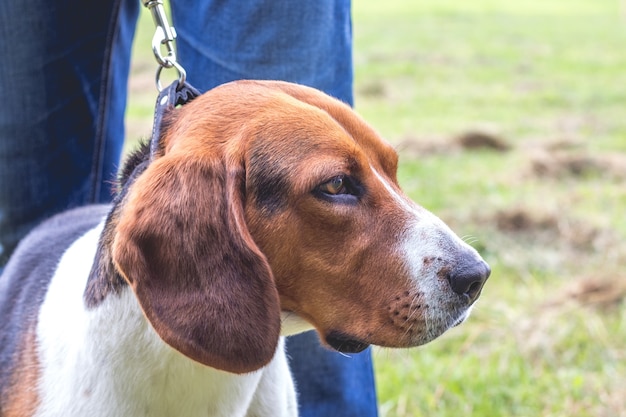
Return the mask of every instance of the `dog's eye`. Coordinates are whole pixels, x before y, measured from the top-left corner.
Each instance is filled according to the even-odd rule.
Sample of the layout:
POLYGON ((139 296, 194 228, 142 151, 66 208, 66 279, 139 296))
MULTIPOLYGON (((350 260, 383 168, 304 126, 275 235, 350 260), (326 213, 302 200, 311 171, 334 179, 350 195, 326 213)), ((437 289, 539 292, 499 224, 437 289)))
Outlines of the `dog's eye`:
POLYGON ((353 177, 346 175, 338 175, 317 186, 313 192, 318 198, 334 203, 351 204, 356 204, 364 193, 364 187, 353 177))
POLYGON ((338 176, 333 178, 329 181, 320 185, 319 190, 324 193, 330 195, 347 194, 348 192, 345 182, 347 182, 343 176, 338 176))

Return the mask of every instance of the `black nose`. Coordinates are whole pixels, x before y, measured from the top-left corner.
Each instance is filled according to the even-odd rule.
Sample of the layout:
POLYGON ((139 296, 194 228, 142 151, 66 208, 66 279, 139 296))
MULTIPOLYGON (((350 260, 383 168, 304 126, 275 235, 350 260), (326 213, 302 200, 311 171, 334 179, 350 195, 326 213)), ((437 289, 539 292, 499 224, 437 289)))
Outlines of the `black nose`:
POLYGON ((475 301, 479 296, 483 286, 492 271, 489 266, 485 261, 472 259, 471 261, 462 261, 448 276, 451 287, 456 294, 467 296, 470 302, 471 303, 475 301))

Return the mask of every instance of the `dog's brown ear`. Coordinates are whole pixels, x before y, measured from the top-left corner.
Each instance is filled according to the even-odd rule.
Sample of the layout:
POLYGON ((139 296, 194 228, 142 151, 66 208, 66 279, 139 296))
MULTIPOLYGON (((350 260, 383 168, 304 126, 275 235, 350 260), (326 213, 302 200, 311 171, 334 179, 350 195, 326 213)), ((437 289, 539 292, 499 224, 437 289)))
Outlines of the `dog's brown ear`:
POLYGON ((133 289, 146 316, 160 337, 167 343, 185 355, 203 364, 229 372, 242 373, 253 371, 267 364, 275 354, 280 332, 280 311, 279 298, 268 263, 248 232, 243 211, 244 170, 242 166, 231 166, 217 158, 202 158, 168 154, 154 161, 131 187, 120 214, 113 245, 113 262, 133 289))

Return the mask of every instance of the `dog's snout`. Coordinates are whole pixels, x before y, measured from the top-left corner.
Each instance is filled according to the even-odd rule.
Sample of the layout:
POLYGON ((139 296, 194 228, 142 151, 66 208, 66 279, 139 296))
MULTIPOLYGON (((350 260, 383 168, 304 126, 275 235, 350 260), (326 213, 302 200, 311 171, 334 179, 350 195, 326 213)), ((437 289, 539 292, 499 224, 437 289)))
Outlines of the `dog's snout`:
POLYGON ((468 296, 470 303, 474 302, 479 296, 483 286, 490 274, 491 270, 488 264, 482 260, 478 260, 472 259, 472 261, 466 261, 462 263, 453 271, 448 276, 449 281, 453 291, 458 294, 468 296))

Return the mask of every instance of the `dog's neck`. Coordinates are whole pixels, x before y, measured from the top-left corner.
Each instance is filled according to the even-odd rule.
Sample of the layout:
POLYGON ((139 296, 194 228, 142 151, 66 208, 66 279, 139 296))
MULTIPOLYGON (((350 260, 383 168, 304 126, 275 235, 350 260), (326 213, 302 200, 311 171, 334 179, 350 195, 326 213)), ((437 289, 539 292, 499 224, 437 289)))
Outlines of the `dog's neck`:
POLYGON ((110 294, 117 294, 128 284, 117 271, 114 265, 112 255, 112 244, 114 239, 115 229, 119 221, 119 214, 124 203, 128 188, 147 167, 150 159, 150 144, 144 141, 139 148, 128 157, 120 173, 116 189, 116 195, 113 201, 113 206, 106 219, 103 231, 100 237, 94 261, 88 279, 84 295, 84 299, 88 308, 96 308, 110 294))

